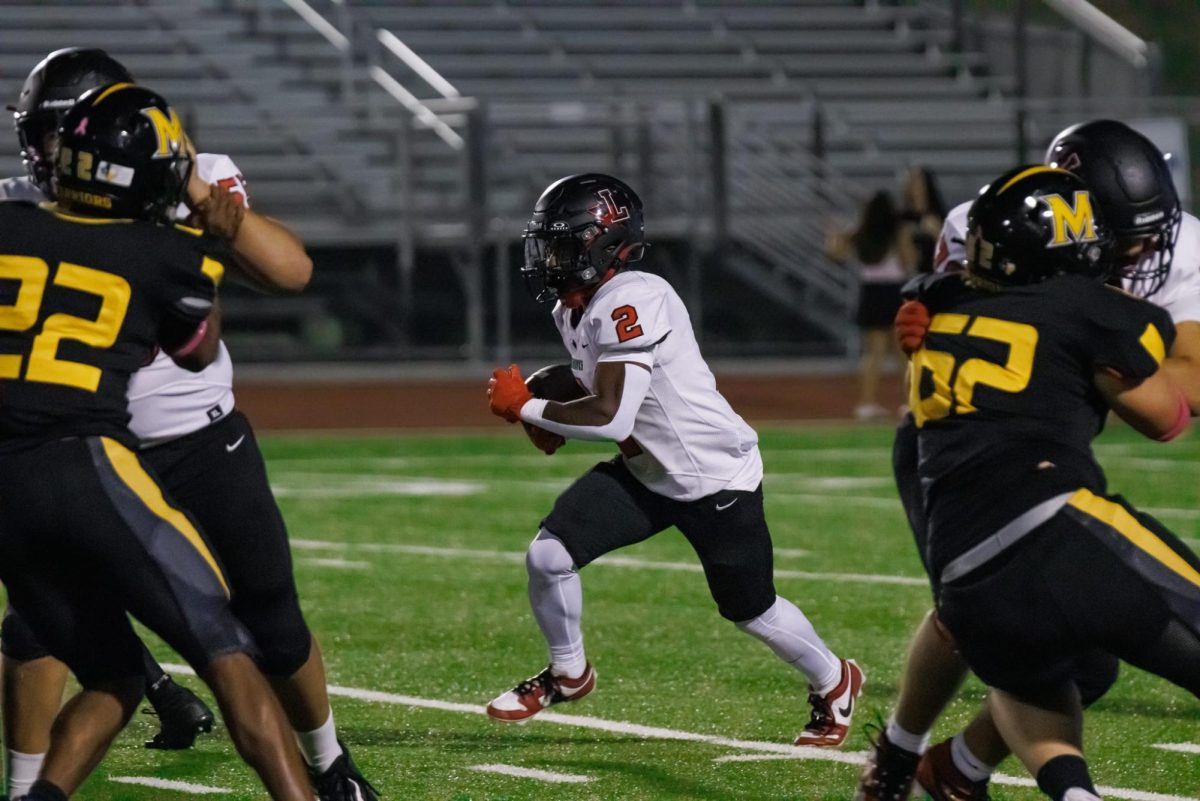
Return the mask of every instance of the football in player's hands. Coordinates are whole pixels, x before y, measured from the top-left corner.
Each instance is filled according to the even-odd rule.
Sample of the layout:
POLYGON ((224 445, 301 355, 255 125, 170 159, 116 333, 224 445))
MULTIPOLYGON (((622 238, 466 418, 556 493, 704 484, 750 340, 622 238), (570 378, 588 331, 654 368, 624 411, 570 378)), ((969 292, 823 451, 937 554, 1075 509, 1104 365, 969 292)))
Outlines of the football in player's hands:
MULTIPOLYGON (((567 363, 544 367, 530 375, 525 382, 528 389, 534 397, 559 402, 569 402, 587 396, 586 391, 580 386, 567 363)), ((562 436, 522 421, 524 429, 534 445, 548 455, 552 455, 556 450, 564 445, 566 440, 562 436)))
POLYGON ((911 355, 922 347, 931 323, 931 319, 927 307, 918 300, 908 300, 903 303, 896 315, 894 323, 896 337, 899 345, 906 355, 911 355))
POLYGON ((588 396, 587 392, 580 386, 568 364, 557 364, 544 367, 531 374, 525 381, 526 385, 533 397, 564 403, 573 401, 588 396))

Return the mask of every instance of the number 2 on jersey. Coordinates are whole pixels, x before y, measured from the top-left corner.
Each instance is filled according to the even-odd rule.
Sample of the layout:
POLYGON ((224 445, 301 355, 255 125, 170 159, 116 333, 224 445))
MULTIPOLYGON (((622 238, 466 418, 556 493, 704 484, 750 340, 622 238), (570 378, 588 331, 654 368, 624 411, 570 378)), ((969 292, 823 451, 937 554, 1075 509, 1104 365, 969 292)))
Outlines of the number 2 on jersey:
MULTIPOLYGON (((50 314, 43 323, 41 333, 34 338, 25 372, 25 380, 59 384, 93 392, 98 388, 102 373, 98 367, 58 358, 59 343, 64 340, 77 341, 94 348, 108 348, 114 344, 125 319, 131 295, 129 283, 121 276, 65 262, 59 265, 52 284, 99 297, 102 303, 94 320, 63 313, 50 314)), ((50 268, 44 260, 29 256, 0 255, 0 279, 19 282, 13 303, 0 306, 0 330, 22 332, 31 329, 37 322, 50 268)), ((0 355, 0 379, 20 379, 23 356, 16 354, 0 355)))
POLYGON ((616 324, 616 331, 619 343, 642 336, 644 332, 641 326, 637 323, 638 317, 636 309, 630 305, 624 305, 613 310, 611 317, 616 324))
POLYGON ((960 335, 997 341, 1010 347, 1004 365, 975 357, 958 362, 953 354, 924 348, 914 353, 910 363, 909 402, 917 426, 955 414, 967 414, 977 411, 973 403, 975 388, 980 385, 1011 393, 1021 392, 1029 385, 1038 337, 1037 329, 1031 325, 986 317, 971 318, 961 314, 937 314, 932 321, 928 333, 960 335), (922 380, 926 369, 931 375, 932 393, 922 398, 922 380))

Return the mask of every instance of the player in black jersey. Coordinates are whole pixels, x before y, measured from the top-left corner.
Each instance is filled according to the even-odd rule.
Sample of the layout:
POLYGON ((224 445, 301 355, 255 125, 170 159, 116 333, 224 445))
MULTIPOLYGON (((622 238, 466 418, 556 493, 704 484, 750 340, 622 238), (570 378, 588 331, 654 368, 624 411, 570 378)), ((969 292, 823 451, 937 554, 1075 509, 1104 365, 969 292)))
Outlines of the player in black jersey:
POLYGON ((309 782, 281 709, 252 659, 255 645, 230 612, 227 580, 200 531, 165 496, 136 453, 125 400, 128 378, 161 347, 181 366, 198 371, 214 358, 220 333, 216 288, 224 272, 225 250, 199 232, 163 224, 178 202, 191 166, 177 113, 153 92, 129 84, 115 84, 87 92, 65 116, 54 166, 57 205, 47 210, 25 202, 0 203, 0 477, 0 575, 12 604, 51 653, 69 666, 84 688, 62 708, 39 779, 26 799, 65 799, 84 781, 137 706, 143 691, 142 648, 125 613, 133 613, 193 664, 217 696, 234 742, 276 799, 312 799, 309 782))
POLYGON ((1083 182, 1062 170, 1040 166, 1015 170, 994 181, 972 207, 967 240, 967 275, 937 277, 926 284, 921 298, 934 314, 926 344, 912 356, 910 402, 918 428, 919 466, 929 530, 926 562, 935 586, 939 617, 974 672, 991 687, 989 706, 1006 741, 1054 801, 1098 798, 1081 753, 1081 710, 1075 679, 1078 660, 1098 650, 1112 654, 1200 694, 1200 560, 1156 521, 1107 492, 1104 476, 1089 447, 1110 408, 1145 435, 1167 440, 1181 432, 1190 418, 1185 396, 1159 367, 1175 335, 1168 313, 1103 283, 1113 266, 1110 237, 1083 182))

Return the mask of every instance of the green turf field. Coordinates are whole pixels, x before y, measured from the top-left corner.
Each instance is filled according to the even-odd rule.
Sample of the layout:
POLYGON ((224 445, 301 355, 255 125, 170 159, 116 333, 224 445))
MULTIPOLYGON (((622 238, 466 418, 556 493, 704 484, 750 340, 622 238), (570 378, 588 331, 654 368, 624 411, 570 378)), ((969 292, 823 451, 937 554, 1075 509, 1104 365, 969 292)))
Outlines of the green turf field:
MULTIPOLYGON (((552 458, 536 453, 512 427, 495 435, 352 438, 268 437, 263 445, 292 535, 304 608, 325 649, 340 728, 362 768, 391 801, 537 799, 690 799, 846 801, 858 771, 852 763, 868 741, 865 725, 885 714, 893 698, 907 637, 930 600, 890 478, 890 429, 859 426, 763 431, 768 515, 777 549, 778 590, 803 608, 835 651, 858 659, 869 679, 847 752, 795 760, 787 745, 806 719, 805 690, 798 675, 718 616, 687 544, 675 531, 621 552, 620 564, 599 563, 584 572, 588 653, 601 675, 597 692, 580 704, 562 706, 524 727, 494 724, 480 714, 489 698, 542 667, 546 657, 526 602, 523 551, 558 491, 608 450, 573 443, 552 458), (483 765, 513 766, 588 779, 574 785, 481 772, 483 765)), ((1105 797, 1157 801, 1200 796, 1200 763, 1195 755, 1154 749, 1155 743, 1200 743, 1200 703, 1159 680, 1126 668, 1117 687, 1089 713, 1086 736, 1097 781, 1118 790, 1105 797)), ((154 720, 139 715, 78 798, 91 799, 170 799, 200 795, 113 783, 112 777, 155 777, 226 789, 212 798, 247 799, 263 796, 220 728, 190 752, 166 754, 142 750, 154 720)), ((1200 438, 1159 446, 1119 429, 1105 436, 1098 450, 1114 489, 1154 513, 1195 546, 1200 535, 1200 438)), ((982 691, 972 682, 938 731, 946 735, 969 716, 982 691)), ((995 799, 1041 799, 1028 785, 994 787, 995 799)), ((1003 772, 1024 775, 1010 760, 1003 772)))

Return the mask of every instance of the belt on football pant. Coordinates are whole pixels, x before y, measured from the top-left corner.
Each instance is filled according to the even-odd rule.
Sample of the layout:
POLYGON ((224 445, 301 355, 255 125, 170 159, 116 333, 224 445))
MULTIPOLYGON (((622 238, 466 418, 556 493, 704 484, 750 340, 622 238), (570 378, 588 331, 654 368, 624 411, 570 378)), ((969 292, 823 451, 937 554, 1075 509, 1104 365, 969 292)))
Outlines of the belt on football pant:
POLYGON ((939 579, 942 584, 950 583, 963 577, 984 565, 1017 543, 1060 511, 1075 492, 1065 492, 1040 503, 1013 519, 995 533, 957 557, 945 566, 939 579))

